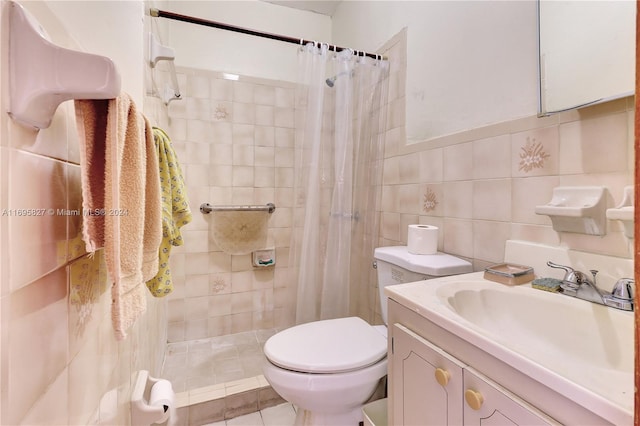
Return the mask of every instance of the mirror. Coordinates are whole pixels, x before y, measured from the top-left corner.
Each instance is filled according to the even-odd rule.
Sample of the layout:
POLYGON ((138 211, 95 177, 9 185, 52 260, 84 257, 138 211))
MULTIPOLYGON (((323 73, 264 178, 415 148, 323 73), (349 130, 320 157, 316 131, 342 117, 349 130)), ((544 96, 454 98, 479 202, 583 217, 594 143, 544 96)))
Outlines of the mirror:
POLYGON ((631 95, 634 91, 635 59, 635 28, 636 2, 628 0, 612 1, 569 1, 539 0, 539 44, 540 51, 539 68, 540 97, 539 114, 544 115, 631 95))

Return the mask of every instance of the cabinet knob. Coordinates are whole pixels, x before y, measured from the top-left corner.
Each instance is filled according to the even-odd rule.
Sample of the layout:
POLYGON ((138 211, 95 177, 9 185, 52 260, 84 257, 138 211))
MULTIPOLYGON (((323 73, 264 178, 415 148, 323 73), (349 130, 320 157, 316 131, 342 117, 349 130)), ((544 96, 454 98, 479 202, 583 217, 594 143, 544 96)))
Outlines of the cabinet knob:
POLYGON ((438 367, 435 371, 435 376, 436 380, 441 386, 445 387, 448 383, 450 379, 451 375, 449 372, 443 369, 439 368, 438 367))
POLYGON ((471 408, 475 410, 479 410, 483 403, 484 399, 481 393, 468 388, 465 392, 465 399, 467 403, 471 408))

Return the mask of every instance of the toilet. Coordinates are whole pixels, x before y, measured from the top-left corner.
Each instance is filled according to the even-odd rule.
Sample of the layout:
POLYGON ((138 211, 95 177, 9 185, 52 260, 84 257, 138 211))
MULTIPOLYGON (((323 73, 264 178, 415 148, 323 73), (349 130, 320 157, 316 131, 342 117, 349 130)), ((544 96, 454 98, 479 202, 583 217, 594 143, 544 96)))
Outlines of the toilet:
POLYGON ((377 272, 382 317, 385 325, 372 326, 358 317, 351 317, 316 321, 298 325, 284 330, 269 338, 264 345, 265 362, 263 366, 263 374, 272 387, 281 397, 297 406, 295 425, 357 425, 363 421, 362 406, 372 396, 380 381, 387 373, 387 298, 384 292, 384 286, 472 272, 472 266, 469 262, 451 255, 439 252, 432 255, 415 255, 408 252, 407 246, 376 247, 374 255, 377 272))

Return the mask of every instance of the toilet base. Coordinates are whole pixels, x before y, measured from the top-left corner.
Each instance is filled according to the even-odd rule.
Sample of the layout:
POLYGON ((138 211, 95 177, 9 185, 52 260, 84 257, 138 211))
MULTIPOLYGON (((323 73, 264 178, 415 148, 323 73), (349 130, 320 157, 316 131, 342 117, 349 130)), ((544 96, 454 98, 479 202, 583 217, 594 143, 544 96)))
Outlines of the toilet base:
POLYGON ((358 426, 363 420, 362 407, 358 407, 349 411, 340 413, 329 413, 305 410, 301 408, 298 408, 295 420, 294 426, 358 426))

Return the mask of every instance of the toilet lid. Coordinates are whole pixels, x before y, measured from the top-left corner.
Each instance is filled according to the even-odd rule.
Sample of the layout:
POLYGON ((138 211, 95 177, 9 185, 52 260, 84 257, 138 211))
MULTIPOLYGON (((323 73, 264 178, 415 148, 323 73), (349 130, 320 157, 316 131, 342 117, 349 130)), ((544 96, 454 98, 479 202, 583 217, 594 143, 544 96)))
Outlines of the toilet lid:
POLYGON ((385 357, 387 350, 387 341, 382 334, 365 321, 357 317, 344 318, 312 322, 295 326, 278 333, 267 340, 264 347, 264 355, 274 364, 283 368, 295 371, 313 373, 339 373, 359 369, 373 364, 385 357))

